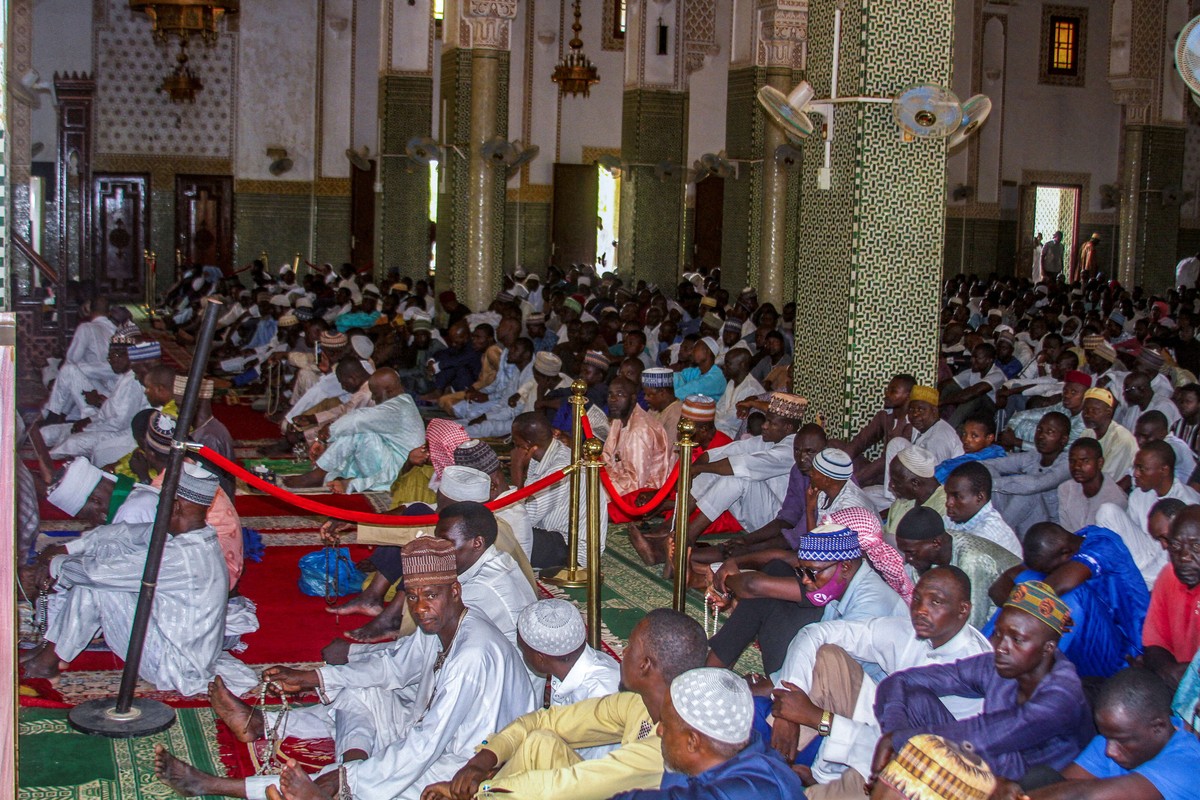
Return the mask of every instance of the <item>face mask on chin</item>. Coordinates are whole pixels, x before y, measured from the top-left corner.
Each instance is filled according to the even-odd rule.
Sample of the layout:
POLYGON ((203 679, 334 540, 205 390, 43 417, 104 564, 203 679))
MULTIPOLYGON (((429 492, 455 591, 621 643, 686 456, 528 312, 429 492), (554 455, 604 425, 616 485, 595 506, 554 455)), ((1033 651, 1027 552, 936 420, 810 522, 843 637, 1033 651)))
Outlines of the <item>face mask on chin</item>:
POLYGON ((839 568, 831 579, 822 587, 805 593, 809 601, 816 607, 823 607, 842 596, 848 585, 849 581, 846 579, 844 569, 839 568))

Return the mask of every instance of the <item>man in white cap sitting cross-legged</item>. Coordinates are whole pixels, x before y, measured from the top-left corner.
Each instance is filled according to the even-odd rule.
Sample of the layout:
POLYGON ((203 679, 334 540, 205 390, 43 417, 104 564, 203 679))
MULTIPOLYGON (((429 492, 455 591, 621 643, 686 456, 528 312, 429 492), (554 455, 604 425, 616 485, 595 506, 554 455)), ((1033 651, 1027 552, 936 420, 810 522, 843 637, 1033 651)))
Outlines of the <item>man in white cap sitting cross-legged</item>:
MULTIPOLYGON (((588 646, 585 640, 585 626, 579 610, 569 601, 560 599, 544 599, 528 605, 518 617, 518 647, 533 674, 550 678, 550 706, 564 706, 595 697, 602 697, 618 691, 620 682, 620 666, 612 656, 588 646)), ((579 748, 575 751, 584 759, 599 758, 617 748, 616 744, 579 748)))

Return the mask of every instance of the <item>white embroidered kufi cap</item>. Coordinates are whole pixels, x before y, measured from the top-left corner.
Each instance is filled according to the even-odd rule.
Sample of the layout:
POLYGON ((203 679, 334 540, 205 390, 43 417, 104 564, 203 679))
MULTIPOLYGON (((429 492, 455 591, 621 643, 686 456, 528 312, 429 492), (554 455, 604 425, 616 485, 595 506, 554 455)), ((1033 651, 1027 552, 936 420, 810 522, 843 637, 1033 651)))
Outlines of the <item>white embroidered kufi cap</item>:
POLYGON ((533 650, 551 656, 565 656, 577 650, 585 641, 585 628, 580 612, 571 602, 560 599, 545 599, 528 605, 519 615, 517 627, 521 639, 533 650))
POLYGON ((728 669, 705 667, 690 670, 676 677, 670 685, 670 697, 675 710, 685 723, 700 733, 718 742, 736 745, 746 742, 750 737, 754 714, 754 701, 749 688, 744 680, 728 669))

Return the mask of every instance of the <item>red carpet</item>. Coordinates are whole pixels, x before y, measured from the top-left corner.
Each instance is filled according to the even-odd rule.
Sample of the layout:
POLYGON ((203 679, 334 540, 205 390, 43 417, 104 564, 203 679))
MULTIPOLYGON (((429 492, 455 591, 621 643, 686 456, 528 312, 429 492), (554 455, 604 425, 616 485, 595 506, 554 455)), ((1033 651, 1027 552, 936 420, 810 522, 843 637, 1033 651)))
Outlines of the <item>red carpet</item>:
POLYGON ((263 413, 254 410, 248 405, 229 405, 219 402, 213 402, 213 415, 228 428, 232 437, 236 440, 249 440, 278 439, 281 435, 279 426, 267 420, 263 413))
MULTIPOLYGON (((240 584, 246 596, 255 602, 261 628, 257 631, 242 638, 249 648, 236 656, 248 664, 269 664, 320 661, 322 648, 344 631, 357 627, 369 620, 365 617, 339 617, 325 612, 325 598, 305 596, 298 588, 299 558, 317 548, 301 546, 274 546, 267 549, 263 562, 247 564, 240 584)), ((357 561, 369 554, 369 548, 352 546, 350 550, 352 560, 357 561)))

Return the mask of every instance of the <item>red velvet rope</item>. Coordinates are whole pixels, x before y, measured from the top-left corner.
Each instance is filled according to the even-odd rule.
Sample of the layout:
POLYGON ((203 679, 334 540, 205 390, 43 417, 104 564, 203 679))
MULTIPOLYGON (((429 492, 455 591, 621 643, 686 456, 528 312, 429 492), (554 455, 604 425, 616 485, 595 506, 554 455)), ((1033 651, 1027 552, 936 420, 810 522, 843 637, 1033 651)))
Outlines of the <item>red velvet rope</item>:
MULTIPOLYGON (((606 469, 602 468, 600 472, 601 480, 613 505, 625 515, 629 517, 643 517, 651 513, 659 507, 673 491, 678 479, 679 465, 678 458, 665 483, 645 505, 639 506, 629 502, 616 490, 606 469)), ((581 417, 583 433, 589 439, 594 436, 589 418, 585 415, 581 417)), ((704 452, 704 448, 697 444, 693 450, 693 459, 704 452)))
MULTIPOLYGON (((262 479, 207 447, 201 447, 198 452, 201 457, 229 473, 245 480, 247 484, 281 500, 312 513, 325 515, 335 519, 364 524, 370 524, 388 527, 404 527, 437 524, 438 515, 404 516, 352 511, 332 506, 295 494, 262 479)), ((502 498, 486 503, 487 507, 493 511, 499 510, 528 497, 556 483, 566 477, 566 473, 560 469, 502 498)))

